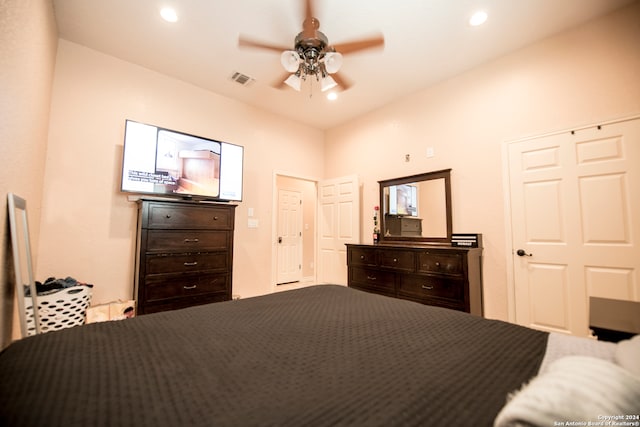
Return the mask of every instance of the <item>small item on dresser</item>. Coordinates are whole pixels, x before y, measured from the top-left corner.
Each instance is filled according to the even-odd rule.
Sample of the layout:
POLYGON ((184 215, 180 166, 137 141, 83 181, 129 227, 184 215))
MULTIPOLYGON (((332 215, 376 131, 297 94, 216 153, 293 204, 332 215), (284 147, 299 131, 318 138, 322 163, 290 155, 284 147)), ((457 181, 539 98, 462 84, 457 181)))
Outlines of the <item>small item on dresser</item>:
POLYGON ((373 237, 373 243, 375 244, 379 243, 380 239, 380 230, 378 226, 378 222, 379 206, 375 206, 374 209, 374 213, 373 218, 374 222, 373 237))
POLYGON ((454 247, 468 247, 475 248, 482 247, 482 234, 464 233, 453 233, 452 236, 451 245, 454 247))

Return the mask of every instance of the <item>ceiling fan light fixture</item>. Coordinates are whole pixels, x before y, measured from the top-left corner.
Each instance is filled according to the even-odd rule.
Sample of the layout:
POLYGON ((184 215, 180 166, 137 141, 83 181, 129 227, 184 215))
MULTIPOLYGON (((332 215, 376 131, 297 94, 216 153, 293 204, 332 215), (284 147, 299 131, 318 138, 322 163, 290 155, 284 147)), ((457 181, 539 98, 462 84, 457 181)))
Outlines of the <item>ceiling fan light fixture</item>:
POLYGON ((292 73, 296 72, 298 70, 301 59, 298 53, 292 50, 287 50, 289 51, 284 51, 281 55, 281 63, 285 70, 292 73))
POLYGON ((324 56, 324 63, 326 71, 330 74, 336 73, 340 68, 342 64, 343 60, 342 54, 335 52, 327 52, 324 56))
POLYGON ((336 81, 329 75, 325 75, 321 80, 321 91, 324 92, 333 88, 337 86, 337 85, 336 81))
POLYGON ((487 21, 488 17, 488 14, 484 11, 478 11, 473 14, 469 20, 469 25, 474 26, 479 26, 483 24, 487 21))
POLYGON ((177 22, 178 18, 177 13, 174 8, 166 7, 160 10, 160 14, 165 21, 172 23, 177 22))
POLYGON ((301 78, 295 74, 292 74, 283 82, 292 88, 297 91, 301 91, 301 78))

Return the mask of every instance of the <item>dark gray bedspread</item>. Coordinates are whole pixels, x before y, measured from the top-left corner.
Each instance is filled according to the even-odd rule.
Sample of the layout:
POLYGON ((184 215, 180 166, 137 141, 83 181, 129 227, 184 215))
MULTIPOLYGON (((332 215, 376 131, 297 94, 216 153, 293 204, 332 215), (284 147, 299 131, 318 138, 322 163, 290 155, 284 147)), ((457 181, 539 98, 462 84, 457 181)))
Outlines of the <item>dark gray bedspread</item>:
POLYGON ((545 351, 547 334, 499 321, 486 320, 463 313, 370 294, 340 286, 322 285, 298 290, 156 314, 121 321, 93 324, 32 337, 13 343, 0 354, 0 426, 252 426, 490 426, 509 393, 536 374, 545 351))

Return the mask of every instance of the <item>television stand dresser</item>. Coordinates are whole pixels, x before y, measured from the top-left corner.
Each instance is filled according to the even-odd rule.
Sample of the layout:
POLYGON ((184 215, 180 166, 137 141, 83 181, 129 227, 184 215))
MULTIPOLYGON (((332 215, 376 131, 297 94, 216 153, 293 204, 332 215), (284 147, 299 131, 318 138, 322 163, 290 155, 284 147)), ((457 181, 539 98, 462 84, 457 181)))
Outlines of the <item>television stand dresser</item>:
POLYGON ((438 245, 430 246, 424 245, 386 244, 362 245, 347 244, 348 286, 369 292, 462 311, 481 316, 483 315, 481 262, 482 248, 455 247, 446 245, 438 245))
POLYGON ((138 203, 138 216, 134 297, 137 301, 137 314, 145 314, 188 307, 207 303, 231 300, 235 205, 184 201, 162 201, 150 199, 140 199, 138 203))

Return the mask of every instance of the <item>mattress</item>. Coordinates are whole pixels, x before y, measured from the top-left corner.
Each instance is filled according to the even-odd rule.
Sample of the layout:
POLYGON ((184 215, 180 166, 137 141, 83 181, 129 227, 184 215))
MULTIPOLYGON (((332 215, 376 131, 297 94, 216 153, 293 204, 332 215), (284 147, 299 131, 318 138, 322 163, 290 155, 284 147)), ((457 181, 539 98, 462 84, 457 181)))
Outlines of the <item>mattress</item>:
POLYGON ((481 318, 466 313, 375 295, 337 285, 321 285, 290 291, 148 315, 120 321, 91 324, 27 338, 13 343, 0 354, 0 425, 41 426, 332 426, 355 425, 378 426, 490 426, 510 394, 536 375, 544 357, 548 334, 500 321, 481 318))

